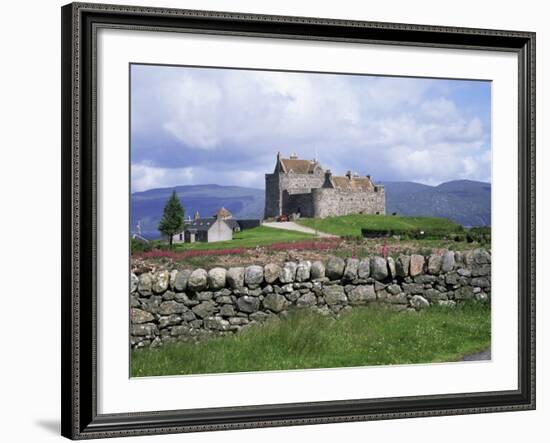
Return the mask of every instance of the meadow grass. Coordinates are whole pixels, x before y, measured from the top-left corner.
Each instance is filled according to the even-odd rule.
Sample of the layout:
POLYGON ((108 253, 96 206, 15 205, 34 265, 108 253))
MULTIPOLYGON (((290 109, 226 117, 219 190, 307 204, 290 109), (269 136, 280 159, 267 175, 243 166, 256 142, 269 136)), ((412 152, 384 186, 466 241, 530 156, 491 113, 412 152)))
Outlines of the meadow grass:
POLYGON ((271 321, 231 336, 216 338, 196 344, 190 343, 167 344, 158 349, 142 349, 132 351, 131 372, 133 377, 167 375, 220 373, 321 368, 460 361, 463 356, 490 348, 490 307, 472 302, 453 308, 434 306, 421 312, 395 312, 383 306, 358 307, 336 320, 308 311, 293 311, 283 320, 271 321))
POLYGON ((453 233, 463 230, 462 226, 450 220, 444 218, 430 217, 423 217, 380 215, 353 214, 352 215, 329 217, 321 219, 315 218, 302 218, 297 221, 304 226, 323 232, 343 236, 362 237, 361 229, 384 230, 390 230, 403 232, 410 231, 418 231, 423 230, 428 232, 432 231, 453 233))
POLYGON ((185 243, 174 244, 173 251, 201 250, 209 250, 229 248, 251 248, 259 246, 266 246, 274 243, 300 241, 315 238, 315 235, 299 232, 279 229, 262 226, 245 230, 234 234, 233 240, 215 242, 209 243, 205 242, 185 243))

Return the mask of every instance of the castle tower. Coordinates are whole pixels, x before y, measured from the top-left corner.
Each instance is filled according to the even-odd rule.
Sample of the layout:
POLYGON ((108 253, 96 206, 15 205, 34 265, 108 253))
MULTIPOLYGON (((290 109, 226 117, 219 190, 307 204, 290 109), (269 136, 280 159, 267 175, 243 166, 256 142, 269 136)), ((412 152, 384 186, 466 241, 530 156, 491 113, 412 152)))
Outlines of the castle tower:
POLYGON ((323 176, 324 172, 322 168, 316 160, 300 159, 296 153, 292 153, 288 158, 284 158, 278 151, 274 173, 265 175, 265 203, 264 218, 276 217, 280 215, 289 215, 295 212, 299 212, 305 214, 309 213, 308 208, 312 204, 306 200, 311 200, 310 194, 312 189, 321 187, 323 183, 323 176), (302 202, 298 203, 299 198, 302 202), (291 200, 295 203, 290 204, 291 200))

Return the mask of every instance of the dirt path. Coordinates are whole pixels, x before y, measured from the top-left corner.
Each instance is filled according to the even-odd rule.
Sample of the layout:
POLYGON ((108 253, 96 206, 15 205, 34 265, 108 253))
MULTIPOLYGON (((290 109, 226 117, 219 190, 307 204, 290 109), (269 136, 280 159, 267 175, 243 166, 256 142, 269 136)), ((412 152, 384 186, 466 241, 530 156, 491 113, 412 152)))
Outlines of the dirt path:
POLYGON ((336 238, 339 236, 318 231, 298 224, 294 222, 288 221, 290 222, 264 222, 263 225, 272 228, 301 232, 316 235, 317 237, 328 238, 336 238))

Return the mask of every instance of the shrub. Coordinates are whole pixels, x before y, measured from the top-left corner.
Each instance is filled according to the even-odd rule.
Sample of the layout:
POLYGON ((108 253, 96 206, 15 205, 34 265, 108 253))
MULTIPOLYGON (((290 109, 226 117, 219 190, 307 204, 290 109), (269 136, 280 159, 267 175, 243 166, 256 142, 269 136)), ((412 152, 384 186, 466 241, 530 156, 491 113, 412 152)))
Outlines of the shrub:
POLYGON ((145 241, 132 238, 130 248, 131 246, 131 253, 134 254, 140 252, 147 252, 152 250, 152 246, 150 242, 145 242, 145 241))
POLYGON ((468 235, 472 240, 480 243, 481 244, 487 244, 491 242, 491 227, 475 227, 468 230, 468 235))

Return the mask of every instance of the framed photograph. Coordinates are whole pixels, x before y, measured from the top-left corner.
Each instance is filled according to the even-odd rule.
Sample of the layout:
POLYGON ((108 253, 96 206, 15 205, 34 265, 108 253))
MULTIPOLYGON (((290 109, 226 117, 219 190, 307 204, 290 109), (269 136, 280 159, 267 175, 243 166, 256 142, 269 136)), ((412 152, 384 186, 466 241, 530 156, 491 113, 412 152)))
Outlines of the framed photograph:
POLYGON ((535 34, 526 32, 74 3, 62 7, 62 434, 70 439, 95 438, 535 409, 535 34))

